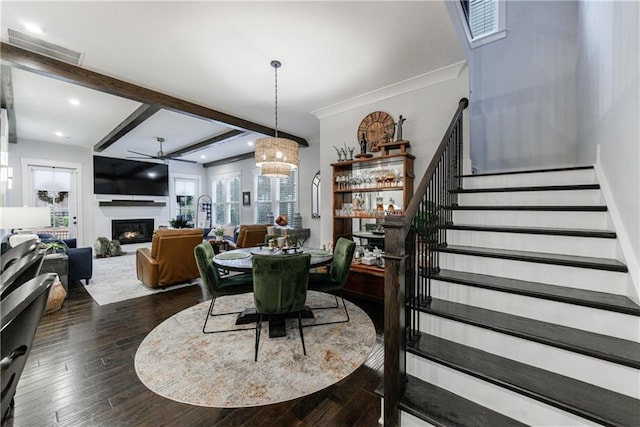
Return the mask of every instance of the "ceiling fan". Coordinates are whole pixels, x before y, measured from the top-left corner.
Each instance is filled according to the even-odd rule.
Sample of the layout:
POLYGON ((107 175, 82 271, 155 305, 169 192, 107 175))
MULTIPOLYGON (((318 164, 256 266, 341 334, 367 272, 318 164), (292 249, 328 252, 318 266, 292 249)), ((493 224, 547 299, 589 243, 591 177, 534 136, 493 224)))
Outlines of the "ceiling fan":
POLYGON ((195 161, 183 159, 176 158, 182 155, 180 154, 165 154, 163 150, 162 145, 165 139, 161 137, 156 138, 160 145, 159 150, 155 155, 147 154, 131 150, 128 150, 128 152, 139 155, 145 157, 126 157, 132 159, 148 159, 169 160, 173 160, 190 163, 198 163, 195 161))

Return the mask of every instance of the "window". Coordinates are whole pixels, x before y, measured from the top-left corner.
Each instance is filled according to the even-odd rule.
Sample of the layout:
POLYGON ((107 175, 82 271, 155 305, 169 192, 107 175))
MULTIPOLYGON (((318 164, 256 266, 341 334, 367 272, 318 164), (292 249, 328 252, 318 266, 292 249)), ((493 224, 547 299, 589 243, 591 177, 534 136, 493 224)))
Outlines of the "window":
POLYGON ((472 48, 506 37, 505 22, 505 0, 460 0, 459 7, 460 12, 464 18, 465 26, 465 31, 472 48))
POLYGON ((176 217, 184 219, 191 222, 195 221, 195 201, 197 194, 198 181, 191 179, 175 178, 175 185, 176 203, 175 207, 176 217))
POLYGON ((255 179, 255 191, 256 195, 255 208, 255 223, 267 223, 267 214, 272 213, 276 216, 283 214, 292 219, 297 209, 297 169, 294 169, 288 178, 270 178, 259 175, 259 171, 256 172, 255 179))
POLYGON ((231 175, 220 175, 215 178, 212 184, 212 210, 213 224, 218 225, 227 224, 238 225, 240 221, 241 183, 239 174, 231 175))

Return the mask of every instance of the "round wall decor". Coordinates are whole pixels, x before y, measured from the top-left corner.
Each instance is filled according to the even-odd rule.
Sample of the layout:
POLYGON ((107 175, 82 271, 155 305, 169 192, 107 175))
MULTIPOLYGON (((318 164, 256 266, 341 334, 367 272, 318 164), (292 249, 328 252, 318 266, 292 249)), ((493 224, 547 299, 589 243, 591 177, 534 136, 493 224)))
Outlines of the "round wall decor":
POLYGON ((381 111, 377 111, 369 114, 362 120, 358 128, 357 140, 361 140, 363 134, 364 134, 368 144, 368 151, 373 152, 381 151, 377 144, 381 143, 393 141, 395 130, 395 125, 391 115, 381 111))

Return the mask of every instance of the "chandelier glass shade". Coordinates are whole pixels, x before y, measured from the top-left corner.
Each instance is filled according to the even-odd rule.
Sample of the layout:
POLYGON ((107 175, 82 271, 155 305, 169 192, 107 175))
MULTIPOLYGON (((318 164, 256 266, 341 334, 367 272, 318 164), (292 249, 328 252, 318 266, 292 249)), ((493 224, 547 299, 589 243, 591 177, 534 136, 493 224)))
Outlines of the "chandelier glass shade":
POLYGON ((299 164, 298 153, 298 144, 292 140, 278 137, 278 123, 277 80, 277 71, 281 64, 278 60, 272 60, 271 65, 275 71, 275 136, 262 138, 258 139, 255 143, 255 158, 256 166, 261 167, 261 174, 265 176, 285 178, 289 176, 292 169, 297 168, 299 164))

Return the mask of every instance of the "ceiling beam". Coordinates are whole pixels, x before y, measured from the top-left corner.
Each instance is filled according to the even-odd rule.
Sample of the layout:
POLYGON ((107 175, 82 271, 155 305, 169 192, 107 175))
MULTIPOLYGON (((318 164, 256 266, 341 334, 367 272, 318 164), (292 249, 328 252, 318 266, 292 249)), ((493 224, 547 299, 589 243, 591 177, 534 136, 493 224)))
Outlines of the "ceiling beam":
POLYGON ((172 151, 166 155, 181 155, 189 153, 200 150, 212 144, 217 143, 234 138, 241 135, 245 134, 246 132, 239 130, 232 130, 216 136, 188 146, 182 148, 178 150, 172 151))
POLYGON ((147 104, 143 104, 131 114, 98 143, 94 147, 94 152, 101 152, 116 142, 125 135, 134 129, 158 111, 160 110, 160 107, 147 104))
POLYGON ((0 102, 0 106, 7 110, 8 128, 8 139, 9 143, 17 143, 17 128, 14 104, 14 100, 12 79, 11 68, 3 65, 0 72, 1 76, 1 80, 0 84, 1 88, 0 102))
MULTIPOLYGON (((177 98, 149 89, 91 71, 80 67, 38 54, 1 42, 0 47, 0 57, 3 63, 41 75, 132 100, 191 116, 224 124, 231 127, 258 133, 269 136, 275 136, 275 129, 262 125, 177 98)), ((290 139, 305 147, 309 146, 307 140, 301 137, 278 131, 279 136, 290 139)))
POLYGON ((247 153, 227 158, 205 163, 203 165, 204 168, 210 167, 219 166, 243 160, 249 159, 253 159, 255 155, 253 151, 249 153, 247 153))

